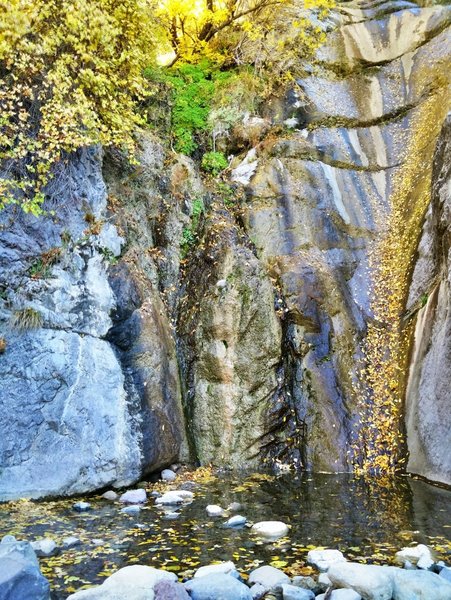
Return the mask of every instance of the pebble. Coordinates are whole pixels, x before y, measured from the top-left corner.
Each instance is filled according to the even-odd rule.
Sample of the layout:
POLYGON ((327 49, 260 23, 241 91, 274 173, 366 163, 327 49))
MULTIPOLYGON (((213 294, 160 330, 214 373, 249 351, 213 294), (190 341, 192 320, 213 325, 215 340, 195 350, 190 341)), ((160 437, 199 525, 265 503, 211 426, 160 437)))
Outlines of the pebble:
POLYGON ((91 504, 87 502, 80 501, 76 503, 75 503, 72 508, 76 511, 79 512, 86 512, 90 510, 91 510, 91 504))
POLYGON ((240 515, 236 515, 232 517, 226 522, 226 527, 239 527, 245 525, 247 521, 246 517, 240 515))
POLYGON ((145 490, 141 488, 133 490, 130 490, 121 495, 119 499, 121 503, 133 504, 141 504, 147 501, 147 495, 145 490))
POLYGON ((185 501, 182 495, 180 495, 178 491, 170 491, 165 493, 159 497, 155 500, 156 505, 174 505, 181 504, 185 501))
MULTIPOLYGON (((313 590, 317 588, 317 583, 312 577, 308 576, 294 576, 292 579, 292 583, 296 586, 305 589, 309 590, 313 590)), ((320 578, 321 576, 323 574, 320 574, 320 578)), ((330 585, 330 581, 329 579, 329 583, 330 585)))
POLYGON ((227 508, 227 510, 232 512, 236 512, 242 509, 242 505, 238 502, 232 502, 227 508))
POLYGON ((223 508, 217 505, 207 505, 206 510, 207 514, 212 517, 217 517, 222 516, 225 512, 223 508))
POLYGON ((103 498, 110 501, 114 501, 118 498, 118 494, 114 491, 112 490, 110 490, 102 494, 102 499, 103 498))
POLYGON ((169 469, 164 469, 161 473, 161 479, 164 481, 171 482, 175 480, 177 476, 175 472, 173 470, 169 469))
POLYGON ((285 536, 289 530, 288 526, 284 523, 279 521, 266 521, 262 522, 259 522, 253 525, 252 530, 256 534, 267 538, 274 539, 285 536))
POLYGON ((101 539, 97 538, 95 538, 91 540, 94 545, 97 546, 103 546, 105 543, 105 541, 101 539))

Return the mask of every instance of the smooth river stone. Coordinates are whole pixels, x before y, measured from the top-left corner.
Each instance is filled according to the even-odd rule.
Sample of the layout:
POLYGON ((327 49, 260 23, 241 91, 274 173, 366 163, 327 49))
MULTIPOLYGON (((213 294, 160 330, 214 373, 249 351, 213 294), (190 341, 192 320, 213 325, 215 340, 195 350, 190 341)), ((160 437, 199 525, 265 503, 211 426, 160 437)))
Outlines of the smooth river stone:
POLYGON ((267 538, 274 539, 285 536, 289 530, 288 526, 284 523, 279 521, 265 521, 256 523, 252 527, 252 532, 267 538))

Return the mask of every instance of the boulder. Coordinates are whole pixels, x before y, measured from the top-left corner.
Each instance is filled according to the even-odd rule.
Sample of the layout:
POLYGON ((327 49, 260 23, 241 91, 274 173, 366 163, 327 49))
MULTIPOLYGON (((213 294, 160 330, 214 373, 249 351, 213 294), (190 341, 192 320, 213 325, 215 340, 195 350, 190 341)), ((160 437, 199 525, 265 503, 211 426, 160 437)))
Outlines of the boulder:
POLYGON ((407 571, 402 569, 391 568, 393 579, 393 600, 451 600, 451 583, 432 572, 419 570, 412 571, 412 570, 407 571))
POLYGON ((154 587, 160 580, 177 581, 177 577, 172 573, 165 571, 155 569, 151 567, 138 565, 124 567, 109 577, 99 586, 79 591, 69 596, 67 600, 125 600, 154 600, 154 587))
POLYGON ((338 561, 331 565, 327 573, 333 585, 337 587, 351 588, 357 592, 366 600, 391 600, 393 593, 393 578, 388 567, 369 565, 338 561))
POLYGON ((184 584, 186 589, 193 600, 252 600, 252 595, 248 587, 239 581, 234 576, 218 573, 196 578, 184 584))
POLYGON ((335 549, 327 549, 323 550, 313 550, 309 551, 307 557, 307 561, 314 566, 321 572, 326 572, 331 565, 338 562, 346 562, 344 555, 339 551, 335 549))
POLYGON ((267 588, 267 590, 271 590, 283 584, 290 584, 290 578, 282 571, 269 565, 264 565, 252 571, 249 576, 248 583, 251 584, 259 583, 267 588))
POLYGON ((17 542, 13 536, 5 536, 0 544, 0 600, 50 600, 50 588, 49 583, 40 572, 37 558, 30 544, 26 542, 17 542))
POLYGON ((414 547, 406 547, 396 553, 395 557, 395 561, 404 565, 407 561, 424 569, 428 569, 434 562, 434 560, 430 548, 422 543, 414 547))

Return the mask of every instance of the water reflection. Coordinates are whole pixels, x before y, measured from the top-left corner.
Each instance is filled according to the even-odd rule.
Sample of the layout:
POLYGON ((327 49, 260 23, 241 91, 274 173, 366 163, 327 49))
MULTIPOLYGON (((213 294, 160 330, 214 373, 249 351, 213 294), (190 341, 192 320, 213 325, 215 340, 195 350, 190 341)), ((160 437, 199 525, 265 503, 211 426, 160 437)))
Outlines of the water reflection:
POLYGON ((122 566, 139 563, 175 571, 182 577, 197 566, 216 560, 232 560, 245 572, 262 562, 276 564, 291 574, 306 572, 305 558, 309 549, 318 546, 339 548, 351 559, 373 562, 383 562, 391 560, 396 550, 413 541, 428 543, 437 549, 443 559, 450 553, 451 492, 405 478, 396 478, 385 481, 385 485, 356 479, 350 475, 286 475, 278 477, 258 475, 242 476, 224 475, 214 481, 196 486, 194 503, 181 508, 179 518, 167 520, 163 511, 154 507, 152 499, 138 515, 131 516, 121 513, 121 506, 96 498, 91 499, 93 511, 83 514, 74 513, 71 508, 74 500, 42 503, 24 502, 2 505, 0 509, 0 534, 14 533, 19 539, 33 539, 48 535, 60 543, 65 536, 74 535, 80 538, 82 545, 61 552, 59 556, 40 560, 43 570, 53 583, 55 600, 65 599, 69 592, 85 584, 99 583, 111 572, 122 566), (252 535, 248 526, 238 530, 224 528, 225 518, 214 519, 207 516, 204 508, 209 504, 219 504, 224 507, 233 502, 242 503, 240 514, 245 515, 250 523, 265 520, 281 520, 290 525, 289 536, 275 543, 264 543, 252 535))

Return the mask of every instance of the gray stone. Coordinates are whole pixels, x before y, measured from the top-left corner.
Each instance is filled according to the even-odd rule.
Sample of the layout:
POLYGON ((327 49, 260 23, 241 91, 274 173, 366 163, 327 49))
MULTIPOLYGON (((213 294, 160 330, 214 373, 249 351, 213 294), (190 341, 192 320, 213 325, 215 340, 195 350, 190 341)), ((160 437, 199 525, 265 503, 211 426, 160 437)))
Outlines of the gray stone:
POLYGON ((217 505, 209 505, 206 508, 207 515, 213 517, 218 517, 223 515, 225 511, 224 510, 224 509, 217 505))
POLYGON ((307 561, 314 566, 321 572, 326 572, 330 566, 338 562, 346 562, 344 555, 340 551, 333 549, 326 549, 324 550, 309 550, 307 557, 307 561))
POLYGON ((229 518, 227 522, 226 521, 226 526, 231 527, 239 527, 245 525, 247 521, 247 518, 243 516, 239 515, 236 515, 230 518, 229 518))
POLYGON ((294 585, 304 589, 311 590, 315 590, 317 586, 317 583, 312 577, 308 576, 294 576, 292 579, 293 586, 294 585))
POLYGON ((288 526, 284 523, 279 521, 265 521, 256 523, 252 527, 252 532, 259 536, 270 539, 276 539, 283 536, 287 535, 289 530, 288 526))
POLYGON ((316 597, 316 600, 358 600, 362 600, 362 596, 353 590, 349 589, 341 589, 339 590, 333 590, 330 594, 326 599, 326 594, 321 594, 316 597))
POLYGON ((115 492, 116 491, 110 490, 102 494, 102 498, 107 499, 105 500, 113 501, 117 500, 118 496, 119 495, 115 492))
POLYGON ((224 574, 231 575, 236 578, 239 578, 239 574, 236 569, 235 565, 232 561, 222 562, 222 563, 203 566, 197 569, 194 575, 194 578, 203 577, 213 574, 224 574))
POLYGON ((190 597, 182 584, 173 581, 161 580, 154 586, 155 600, 190 600, 190 597))
POLYGON ((282 584, 281 588, 282 590, 282 594, 283 600, 314 600, 315 594, 310 590, 304 589, 293 585, 287 584, 282 584))
POLYGON ((53 556, 58 553, 58 547, 56 543, 53 539, 47 538, 42 539, 31 542, 32 547, 38 557, 46 557, 53 556))
POLYGON ((372 565, 367 565, 345 562, 335 562, 329 569, 327 573, 333 585, 337 587, 341 587, 350 588, 357 592, 366 600, 391 600, 393 593, 393 578, 390 568, 372 565))
POLYGON ((260 600, 264 597, 267 592, 267 588, 261 584, 260 583, 256 583, 250 587, 250 590, 252 597, 253 600, 260 600))
POLYGON ((176 477, 176 473, 173 470, 169 469, 164 469, 161 473, 161 477, 164 481, 168 481, 170 482, 175 480, 177 476, 176 477))
POLYGON ((252 596, 247 586, 240 582, 234 576, 218 573, 220 574, 213 574, 191 580, 184 584, 192 600, 252 600, 252 596))
POLYGON ((155 596, 153 591, 154 587, 159 581, 166 580, 175 582, 178 578, 173 574, 168 572, 155 569, 151 567, 139 565, 133 565, 121 569, 106 579, 102 585, 79 591, 69 596, 67 600, 125 600, 154 600, 155 596))
POLYGON ((451 600, 451 583, 433 572, 418 570, 414 571, 392 568, 393 582, 393 600, 451 600))
POLYGON ((238 502, 232 502, 232 503, 228 505, 227 510, 232 512, 236 512, 242 509, 242 504, 238 502))
POLYGON ((121 495, 119 499, 120 503, 133 504, 141 504, 147 502, 147 495, 145 489, 136 489, 134 490, 130 490, 121 495))
POLYGON ((49 583, 42 575, 39 570, 38 560, 30 544, 26 542, 17 542, 13 536, 5 536, 0 544, 0 600, 50 600, 50 588, 49 583))
POLYGON ((249 576, 248 580, 249 584, 259 583, 267 588, 267 590, 271 590, 283 584, 290 584, 290 578, 282 571, 274 567, 268 565, 264 565, 252 571, 249 576))
POLYGON ((449 567, 443 566, 440 571, 439 575, 451 583, 451 568, 449 567))
POLYGON ((82 501, 76 502, 78 503, 73 504, 72 508, 77 512, 85 512, 90 511, 92 507, 90 503, 82 501))

